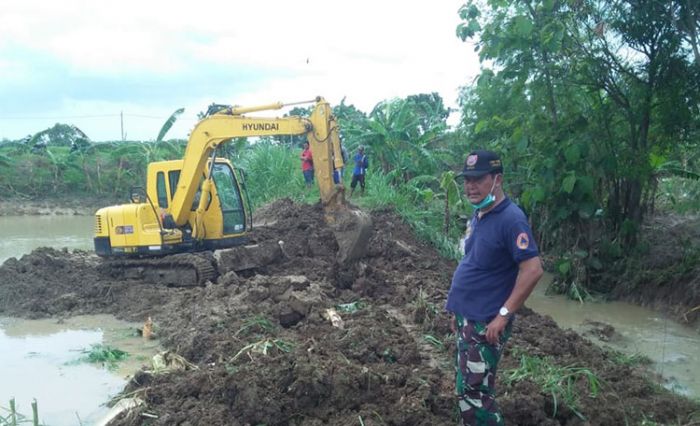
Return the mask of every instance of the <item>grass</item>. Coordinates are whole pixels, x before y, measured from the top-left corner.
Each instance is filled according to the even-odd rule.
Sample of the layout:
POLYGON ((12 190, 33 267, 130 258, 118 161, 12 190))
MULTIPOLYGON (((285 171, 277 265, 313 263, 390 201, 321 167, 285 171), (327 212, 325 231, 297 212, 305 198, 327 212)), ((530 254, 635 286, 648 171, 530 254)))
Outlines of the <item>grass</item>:
POLYGON ((32 408, 32 417, 30 418, 17 412, 16 403, 15 399, 13 398, 9 400, 9 408, 0 407, 0 412, 7 412, 6 416, 0 414, 0 426, 15 426, 23 424, 31 424, 35 426, 44 425, 44 423, 39 423, 38 406, 36 399, 33 400, 31 404, 32 408))
POLYGON ((589 302, 596 302, 599 298, 591 293, 581 285, 574 281, 568 281, 560 276, 554 279, 546 289, 546 294, 550 295, 555 294, 564 295, 567 299, 577 301, 582 304, 589 302))
POLYGON ((612 362, 619 365, 632 366, 638 366, 651 365, 653 362, 649 357, 639 353, 634 353, 628 354, 614 350, 610 350, 609 353, 611 357, 612 362))
POLYGON ((298 156, 301 151, 300 147, 292 147, 267 143, 258 143, 246 148, 238 160, 233 159, 240 169, 244 171, 247 178, 246 184, 252 204, 257 207, 276 199, 288 197, 296 201, 312 202, 318 200, 319 194, 317 186, 313 186, 307 190, 304 183, 298 156))
POLYGON ((262 315, 257 315, 253 317, 244 321, 243 325, 238 329, 234 336, 243 335, 247 335, 253 333, 270 333, 274 331, 275 327, 273 323, 262 315))
POLYGON ((278 338, 272 337, 262 337, 266 335, 274 334, 276 327, 270 320, 261 315, 257 315, 244 321, 242 325, 234 335, 235 338, 240 335, 251 336, 260 339, 246 345, 235 354, 226 364, 226 368, 229 373, 234 373, 238 369, 233 363, 245 354, 253 361, 255 354, 266 356, 272 356, 276 354, 292 352, 294 344, 278 338))
POLYGON ((576 300, 580 303, 584 303, 584 300, 589 300, 589 295, 587 291, 582 287, 576 284, 576 281, 569 284, 567 295, 569 299, 576 300))
POLYGON ((443 341, 439 339, 432 335, 424 335, 423 337, 426 342, 427 342, 436 348, 441 351, 445 351, 445 345, 443 341))
POLYGON ((117 367, 117 363, 124 360, 130 356, 127 352, 106 345, 98 344, 94 344, 88 349, 81 351, 85 355, 76 362, 78 363, 87 363, 100 364, 110 369, 114 369, 117 367))
POLYGON ((585 417, 578 410, 580 396, 576 384, 581 381, 586 381, 588 385, 588 396, 595 398, 600 388, 600 380, 592 371, 586 368, 571 366, 556 366, 550 359, 533 356, 521 355, 520 367, 505 372, 505 380, 508 385, 526 380, 536 383, 545 393, 549 393, 553 397, 554 408, 553 417, 557 415, 558 407, 562 404, 584 421, 585 417))
POLYGON ((427 329, 434 329, 434 322, 438 315, 439 310, 436 305, 428 301, 427 295, 421 287, 416 297, 413 302, 411 302, 414 314, 414 322, 418 324, 426 326, 427 329))

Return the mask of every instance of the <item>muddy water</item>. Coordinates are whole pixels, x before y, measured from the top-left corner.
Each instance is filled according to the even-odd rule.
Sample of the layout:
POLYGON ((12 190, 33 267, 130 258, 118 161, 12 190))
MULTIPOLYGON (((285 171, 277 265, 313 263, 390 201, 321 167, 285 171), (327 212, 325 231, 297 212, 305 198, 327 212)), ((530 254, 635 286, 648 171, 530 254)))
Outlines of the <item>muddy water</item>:
POLYGON ((53 426, 82 424, 87 425, 94 424, 108 409, 103 405, 125 387, 127 377, 143 365, 149 365, 150 359, 158 350, 156 341, 145 341, 134 332, 141 325, 119 321, 108 315, 74 317, 60 321, 55 319, 31 320, 0 318, 0 379, 0 407, 7 407, 10 398, 15 398, 20 413, 26 415, 31 413, 31 400, 38 400, 40 420, 53 426), (129 352, 129 357, 112 367, 84 362, 87 350, 98 343, 129 352))
POLYGON ((72 249, 80 249, 91 250, 93 246, 93 239, 94 218, 90 216, 0 216, 0 264, 10 257, 19 257, 30 252, 37 247, 46 246, 58 248, 66 247, 72 249))
POLYGON ((653 361, 654 367, 664 378, 666 387, 679 393, 695 398, 700 398, 700 335, 692 329, 677 323, 657 312, 641 307, 621 302, 587 302, 583 304, 558 295, 545 295, 546 289, 552 278, 547 273, 525 304, 539 313, 551 316, 561 328, 570 328, 602 346, 606 346, 629 355, 645 355, 653 361), (606 324, 614 327, 614 333, 608 328, 605 333, 601 333, 606 324))
MULTIPOLYGON (((0 318, 0 414, 7 407, 10 398, 14 397, 20 414, 31 415, 31 400, 38 401, 40 421, 53 426, 94 424, 108 409, 103 405, 124 388, 127 377, 144 365, 148 365, 150 359, 158 350, 156 341, 146 342, 135 334, 136 328, 143 325, 119 321, 108 315, 72 317, 60 322, 56 319, 36 320, 24 320, 13 318, 0 318), (112 369, 103 366, 79 362, 93 344, 107 345, 130 353, 129 358, 112 369)), ((41 246, 75 249, 92 250, 93 216, 0 216, 0 263, 11 257, 18 258, 41 246)))

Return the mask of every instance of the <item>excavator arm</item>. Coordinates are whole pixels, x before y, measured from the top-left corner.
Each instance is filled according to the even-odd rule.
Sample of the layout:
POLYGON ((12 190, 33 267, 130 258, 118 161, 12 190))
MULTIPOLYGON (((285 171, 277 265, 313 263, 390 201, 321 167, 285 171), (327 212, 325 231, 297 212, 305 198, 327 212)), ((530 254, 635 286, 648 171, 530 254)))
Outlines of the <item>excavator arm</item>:
POLYGON ((310 118, 296 117, 263 118, 244 116, 243 113, 280 109, 291 104, 277 103, 247 108, 235 107, 225 108, 199 122, 191 133, 183 159, 183 165, 181 173, 170 209, 174 222, 180 227, 189 220, 191 206, 198 190, 203 190, 197 212, 205 208, 211 183, 208 179, 203 181, 200 188, 200 180, 208 164, 213 165, 217 147, 236 137, 270 136, 277 135, 302 135, 306 134, 314 160, 315 177, 318 184, 323 204, 331 210, 343 202, 333 182, 333 169, 343 165, 336 122, 329 105, 323 98, 317 97, 310 118))

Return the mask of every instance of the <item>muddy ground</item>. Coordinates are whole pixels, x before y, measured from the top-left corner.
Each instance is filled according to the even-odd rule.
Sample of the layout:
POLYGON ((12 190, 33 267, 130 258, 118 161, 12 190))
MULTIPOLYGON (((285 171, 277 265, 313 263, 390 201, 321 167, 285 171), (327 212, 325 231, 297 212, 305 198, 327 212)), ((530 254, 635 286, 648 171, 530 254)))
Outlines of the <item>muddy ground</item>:
MULTIPOLYGON (((334 260, 338 248, 331 231, 324 225, 320 208, 281 200, 256 213, 258 221, 265 220, 269 225, 254 232, 254 242, 284 241, 286 255, 269 265, 244 274, 227 274, 201 288, 174 288, 138 280, 118 281, 100 272, 99 259, 86 252, 41 248, 19 259, 9 259, 0 269, 0 316, 61 317, 83 314, 110 313, 129 321, 143 321, 150 316, 155 323, 155 332, 163 345, 196 365, 198 369, 162 374, 136 373, 124 393, 144 399, 146 406, 114 421, 112 425, 456 425, 451 361, 454 347, 442 308, 455 264, 439 257, 435 250, 413 238, 409 228, 390 212, 373 212, 374 231, 367 255, 351 267, 341 269, 334 260), (342 327, 334 326, 323 314, 334 307, 342 320, 342 327)), ((561 330, 553 321, 525 308, 520 312, 499 373, 499 400, 508 425, 610 425, 643 423, 686 424, 700 412, 699 405, 663 390, 645 367, 625 364, 572 331, 561 330), (529 379, 507 384, 511 370, 519 366, 522 354, 549 358, 554 365, 587 367, 600 379, 600 388, 594 397, 586 380, 580 378, 571 384, 579 393, 573 410, 529 379)))

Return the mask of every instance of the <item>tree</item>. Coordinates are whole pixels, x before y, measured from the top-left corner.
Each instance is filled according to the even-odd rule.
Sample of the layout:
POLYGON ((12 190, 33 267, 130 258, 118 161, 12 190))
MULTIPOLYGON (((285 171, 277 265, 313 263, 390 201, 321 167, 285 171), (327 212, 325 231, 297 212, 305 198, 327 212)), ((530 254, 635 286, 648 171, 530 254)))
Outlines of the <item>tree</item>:
POLYGON ((679 29, 685 34, 684 40, 690 45, 694 55, 696 65, 700 66, 700 5, 697 1, 691 0, 680 0, 680 8, 679 19, 676 21, 679 29))
POLYGON ((698 149, 698 67, 693 65, 687 25, 683 31, 678 24, 687 5, 684 0, 661 2, 653 0, 564 1, 554 0, 491 0, 486 3, 470 1, 461 8, 457 34, 465 40, 475 38, 480 59, 491 68, 483 69, 476 86, 464 90, 461 97, 464 130, 472 141, 508 154, 508 171, 514 178, 519 200, 530 210, 543 245, 558 245, 585 254, 580 263, 595 270, 603 240, 629 248, 634 245, 639 227, 652 202, 654 191, 653 155, 680 161, 689 148, 698 149))
POLYGON ((367 117, 365 113, 358 109, 353 104, 347 105, 345 102, 347 98, 343 98, 339 104, 333 107, 334 116, 336 116, 339 127, 339 132, 341 140, 345 146, 350 151, 354 151, 361 143, 353 136, 360 133, 357 129, 361 128, 366 125, 367 117))
POLYGON ((402 99, 394 99, 378 103, 367 118, 349 130, 352 140, 370 147, 369 153, 376 158, 383 173, 390 174, 396 182, 407 182, 413 178, 424 174, 431 175, 438 170, 440 163, 436 154, 438 150, 439 142, 446 129, 445 118, 436 117, 440 112, 414 100, 402 99))
POLYGON ((77 127, 72 125, 56 123, 53 127, 38 132, 30 137, 26 142, 29 146, 35 149, 45 148, 48 146, 67 146, 74 150, 83 149, 91 144, 88 136, 77 127))
POLYGON ((445 122, 450 114, 450 110, 445 107, 441 97, 438 93, 434 92, 430 94, 425 94, 409 95, 405 100, 413 106, 419 122, 418 125, 421 132, 425 133, 436 127, 444 126, 445 122))

